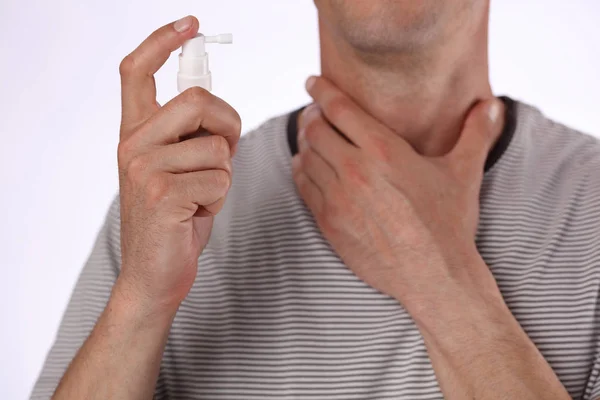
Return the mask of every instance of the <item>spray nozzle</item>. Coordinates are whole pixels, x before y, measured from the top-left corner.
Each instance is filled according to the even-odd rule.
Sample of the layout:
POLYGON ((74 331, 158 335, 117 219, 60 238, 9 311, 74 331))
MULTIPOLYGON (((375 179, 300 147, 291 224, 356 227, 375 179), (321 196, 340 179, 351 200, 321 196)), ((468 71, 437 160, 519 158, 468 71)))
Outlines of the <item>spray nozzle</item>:
POLYGON ((205 36, 205 42, 208 43, 230 44, 233 42, 233 36, 230 32, 226 34, 221 34, 213 36, 205 36))
POLYGON ((193 38, 185 42, 182 47, 182 51, 179 57, 178 91, 182 92, 190 87, 199 86, 209 91, 212 90, 212 86, 211 73, 209 68, 208 55, 205 49, 205 43, 230 44, 233 40, 233 35, 228 33, 212 36, 206 36, 199 33, 193 38))

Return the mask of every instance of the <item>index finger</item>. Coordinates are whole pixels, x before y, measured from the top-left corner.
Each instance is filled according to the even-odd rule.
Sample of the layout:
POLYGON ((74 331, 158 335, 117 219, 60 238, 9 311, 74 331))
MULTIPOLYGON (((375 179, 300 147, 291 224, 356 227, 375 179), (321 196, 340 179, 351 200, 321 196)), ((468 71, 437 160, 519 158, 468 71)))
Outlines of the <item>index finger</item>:
POLYGON ((206 131, 212 134, 224 137, 227 141, 233 153, 241 133, 241 118, 234 108, 223 100, 200 87, 191 87, 186 90, 168 102, 139 128, 130 139, 142 146, 155 145, 166 145, 178 142, 187 138, 194 137, 206 131))
POLYGON ((147 38, 131 53, 124 58, 119 67, 121 79, 122 115, 122 124, 127 125, 139 124, 149 118, 157 109, 154 75, 167 60, 172 52, 182 46, 184 42, 197 34, 199 27, 199 21, 194 16, 187 16, 175 22, 165 25, 154 32, 147 38))

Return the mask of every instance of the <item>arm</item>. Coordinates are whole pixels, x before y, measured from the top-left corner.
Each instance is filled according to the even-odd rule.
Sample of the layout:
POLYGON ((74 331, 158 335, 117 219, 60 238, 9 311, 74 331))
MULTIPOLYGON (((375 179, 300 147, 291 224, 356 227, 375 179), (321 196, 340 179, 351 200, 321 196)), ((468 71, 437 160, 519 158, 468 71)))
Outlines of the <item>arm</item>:
POLYGON ((143 388, 143 398, 150 398, 155 386, 159 363, 170 320, 168 311, 150 313, 151 307, 132 301, 132 296, 127 296, 128 291, 117 282, 120 268, 119 229, 120 229, 118 197, 111 205, 104 224, 98 235, 91 253, 79 277, 60 326, 57 338, 48 355, 41 373, 32 391, 31 399, 49 399, 55 391, 54 398, 64 399, 122 398, 129 398, 117 391, 129 387, 125 382, 139 380, 133 387, 143 388), (69 371, 57 386, 67 367, 69 371))
POLYGON ((417 153, 410 143, 372 117, 325 78, 312 78, 307 83, 307 90, 316 103, 306 108, 300 119, 299 145, 300 153, 293 160, 294 179, 300 193, 324 234, 345 264, 361 279, 374 288, 397 299, 411 315, 422 333, 441 388, 446 399, 565 399, 570 399, 566 390, 505 305, 494 278, 478 253, 474 241, 479 215, 479 194, 485 162, 489 151, 502 129, 502 103, 494 97, 480 102, 470 110, 455 146, 445 156, 429 157, 417 153), (349 140, 342 138, 338 131, 343 133, 349 140))
POLYGON ((122 282, 118 281, 114 288, 110 299, 92 332, 67 370, 52 399, 151 399, 155 388, 162 356, 170 328, 176 309, 159 309, 149 303, 140 302, 138 297, 122 282))
POLYGON ((67 367, 92 330, 108 301, 113 286, 116 281, 120 269, 119 236, 119 203, 117 198, 112 203, 105 218, 105 222, 96 239, 90 255, 79 276, 61 322, 57 336, 48 354, 41 372, 31 394, 31 399, 47 400, 51 397, 67 367))
MULTIPOLYGON (((215 215, 221 210, 231 183, 232 165, 231 158, 240 135, 241 121, 236 111, 224 101, 198 87, 190 88, 161 107, 155 99, 156 89, 153 76, 175 50, 198 32, 198 21, 191 16, 167 25, 154 32, 121 63, 122 114, 118 155, 120 192, 119 196, 120 254, 111 258, 114 264, 116 257, 121 267, 113 287, 103 309, 91 333, 69 366, 54 394, 54 399, 143 399, 151 397, 155 388, 160 364, 168 333, 177 309, 190 290, 196 277, 198 259, 209 240, 215 215), (204 129, 213 135, 199 137, 192 134, 204 129)), ((74 298, 71 303, 81 311, 78 315, 88 316, 85 302, 92 291, 74 298)), ((65 337, 60 340, 72 347, 71 338, 65 337)), ((79 323, 71 315, 68 324, 79 323)), ((98 280, 105 281, 107 277, 97 276, 98 280)))
MULTIPOLYGON (((521 327, 504 302, 497 288, 492 287, 485 289, 470 287, 467 282, 462 282, 459 287, 440 288, 425 301, 426 307, 412 310, 415 321, 422 334, 440 386, 447 399, 519 399, 528 400, 547 398, 568 400, 570 396, 540 352, 521 327)), ((475 257, 472 262, 480 264, 471 267, 482 270, 487 268, 480 257, 475 257)))

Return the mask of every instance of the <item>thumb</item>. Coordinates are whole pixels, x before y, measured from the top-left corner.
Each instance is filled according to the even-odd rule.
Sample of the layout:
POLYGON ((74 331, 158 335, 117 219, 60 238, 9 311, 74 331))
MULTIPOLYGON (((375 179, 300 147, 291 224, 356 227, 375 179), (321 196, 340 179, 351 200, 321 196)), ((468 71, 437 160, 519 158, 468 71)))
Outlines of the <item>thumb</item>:
POLYGON ((448 155, 451 163, 460 170, 483 172, 484 166, 489 153, 499 137, 504 123, 504 103, 499 99, 494 98, 481 101, 474 106, 468 115, 459 138, 455 146, 448 155))

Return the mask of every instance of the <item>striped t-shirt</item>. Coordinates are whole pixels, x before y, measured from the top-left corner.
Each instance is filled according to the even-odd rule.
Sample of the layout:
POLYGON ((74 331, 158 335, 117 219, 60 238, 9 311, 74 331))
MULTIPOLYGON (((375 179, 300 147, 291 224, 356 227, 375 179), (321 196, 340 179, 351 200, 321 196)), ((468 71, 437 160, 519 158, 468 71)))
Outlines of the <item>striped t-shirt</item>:
MULTIPOLYGON (((296 190, 291 173, 291 156, 295 152, 296 112, 271 119, 242 137, 233 164, 233 182, 224 208, 216 218, 209 244, 201 255, 196 282, 176 315, 165 350, 156 390, 155 399, 295 399, 300 400, 443 399, 419 331, 400 303, 368 286, 349 271, 325 240, 296 190)), ((481 217, 476 240, 480 252, 495 277, 509 308, 575 399, 595 400, 600 394, 600 140, 547 119, 536 108, 504 98, 508 106, 508 124, 488 158, 481 195, 481 217)), ((91 331, 108 298, 120 268, 119 205, 116 199, 76 285, 54 344, 31 397, 48 400, 71 359, 91 331)))

